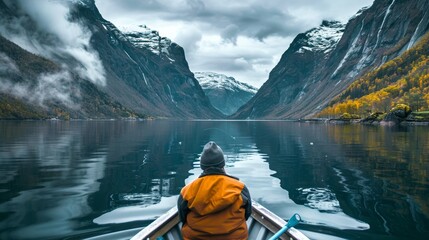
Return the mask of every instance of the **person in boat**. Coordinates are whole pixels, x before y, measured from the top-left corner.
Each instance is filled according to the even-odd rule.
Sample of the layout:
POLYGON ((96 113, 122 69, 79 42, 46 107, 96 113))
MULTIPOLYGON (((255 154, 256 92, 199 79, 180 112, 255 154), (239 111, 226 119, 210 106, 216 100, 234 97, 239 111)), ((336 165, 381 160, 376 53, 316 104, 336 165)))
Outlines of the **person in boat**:
POLYGON ((226 174, 224 167, 225 165, 225 158, 222 150, 216 143, 211 141, 204 146, 200 159, 200 165, 203 171, 199 178, 187 185, 182 189, 177 203, 179 215, 183 225, 181 231, 184 239, 220 239, 224 240, 229 239, 248 239, 248 231, 246 221, 251 216, 251 197, 248 189, 245 184, 239 181, 238 178, 226 174))

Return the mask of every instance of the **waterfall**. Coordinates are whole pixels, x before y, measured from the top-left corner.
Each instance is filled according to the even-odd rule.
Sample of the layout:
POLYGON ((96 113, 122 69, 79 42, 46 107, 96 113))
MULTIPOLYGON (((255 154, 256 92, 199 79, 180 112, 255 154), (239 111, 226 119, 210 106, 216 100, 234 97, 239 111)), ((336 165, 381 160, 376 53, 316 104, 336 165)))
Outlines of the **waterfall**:
POLYGON ((392 1, 388 8, 384 17, 381 25, 377 34, 377 37, 375 46, 373 48, 373 52, 377 47, 378 45, 380 40, 380 36, 382 29, 389 14, 391 10, 392 5, 394 4, 395 0, 392 0, 392 1))
POLYGON ((415 31, 413 35, 410 40, 409 45, 408 43, 407 50, 408 50, 413 46, 418 37, 418 35, 421 25, 423 21, 426 17, 427 15, 427 11, 417 26, 415 31))
POLYGON ((343 65, 351 54, 355 52, 357 42, 360 36, 364 26, 364 21, 365 19, 366 18, 362 19, 362 24, 360 29, 359 32, 356 37, 353 41, 351 46, 348 50, 344 57, 341 61, 338 66, 334 72, 331 76, 332 77, 334 77, 337 73, 339 70, 343 65))

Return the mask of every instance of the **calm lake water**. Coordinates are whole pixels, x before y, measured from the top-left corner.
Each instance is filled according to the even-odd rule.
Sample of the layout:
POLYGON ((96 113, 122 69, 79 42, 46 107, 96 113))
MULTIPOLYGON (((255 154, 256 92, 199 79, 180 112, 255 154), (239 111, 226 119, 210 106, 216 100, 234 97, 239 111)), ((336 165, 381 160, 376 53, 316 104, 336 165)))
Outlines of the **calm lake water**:
POLYGON ((101 234, 121 231, 129 235, 151 222, 155 218, 174 206, 180 189, 200 174, 198 158, 204 144, 211 140, 218 142, 227 156, 226 172, 239 178, 249 187, 252 198, 283 218, 287 219, 297 211, 305 221, 297 227, 312 239, 427 239, 429 231, 429 126, 393 127, 350 125, 329 125, 321 123, 305 123, 274 121, 25 121, 0 121, 0 239, 79 239, 101 234), (123 229, 135 229, 127 232, 123 229))

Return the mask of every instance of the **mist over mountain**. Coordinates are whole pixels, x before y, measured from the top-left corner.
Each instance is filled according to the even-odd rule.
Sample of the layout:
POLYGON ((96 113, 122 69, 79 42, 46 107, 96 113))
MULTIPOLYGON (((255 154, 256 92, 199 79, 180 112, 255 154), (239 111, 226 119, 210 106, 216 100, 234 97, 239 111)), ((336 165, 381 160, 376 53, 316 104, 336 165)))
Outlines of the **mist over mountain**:
POLYGON ((213 106, 226 115, 230 115, 236 112, 236 111, 256 94, 257 90, 256 88, 245 83, 240 82, 231 77, 221 74, 209 72, 195 72, 195 77, 199 82, 205 93, 210 100, 213 106))
POLYGON ((231 78, 211 73, 192 73, 189 68, 183 48, 142 23, 136 31, 122 31, 100 15, 94 0, 49 1, 0 0, 0 118, 6 119, 41 118, 126 118, 145 117, 186 119, 205 118, 221 118, 231 114, 234 119, 293 119, 314 117, 359 78, 413 48, 429 29, 429 2, 424 0, 407 1, 399 0, 375 0, 372 6, 362 9, 345 24, 327 19, 319 26, 298 35, 283 54, 279 62, 271 71, 268 79, 256 93, 252 90, 244 90, 231 78), (215 87, 209 84, 210 81, 222 83, 215 87))
POLYGON ((408 1, 395 0, 389 1, 376 0, 371 7, 362 9, 343 26, 339 22, 325 21, 319 27, 310 30, 297 36, 282 56, 281 60, 270 73, 269 78, 260 89, 256 95, 233 116, 234 118, 265 119, 307 118, 312 117, 323 109, 332 99, 343 91, 360 76, 379 67, 388 61, 400 55, 415 45, 418 40, 429 30, 429 2, 424 0, 408 1))
MULTIPOLYGON (((0 69, 1 82, 0 91, 2 98, 28 106, 31 111, 47 116, 56 116, 58 111, 73 118, 97 118, 145 116, 173 118, 216 118, 223 115, 212 106, 188 66, 183 49, 177 44, 142 25, 141 32, 122 32, 100 15, 93 0, 57 1, 21 1, 1 0, 0 5, 1 20, 0 33, 3 42, 7 42, 0 53, 1 61, 7 66, 0 69), (38 64, 33 64, 32 59, 37 59, 38 64)), ((5 118, 20 118, 20 112, 7 112, 7 101, 1 101, 5 118)))

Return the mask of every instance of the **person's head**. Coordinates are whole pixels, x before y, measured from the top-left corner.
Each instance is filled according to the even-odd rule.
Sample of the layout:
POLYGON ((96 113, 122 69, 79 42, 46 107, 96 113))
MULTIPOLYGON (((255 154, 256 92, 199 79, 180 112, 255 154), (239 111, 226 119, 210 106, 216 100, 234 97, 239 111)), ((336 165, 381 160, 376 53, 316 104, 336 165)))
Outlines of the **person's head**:
POLYGON ((211 141, 204 146, 200 159, 200 165, 203 170, 213 167, 219 168, 223 168, 225 166, 225 162, 224 155, 222 150, 215 142, 211 141))

